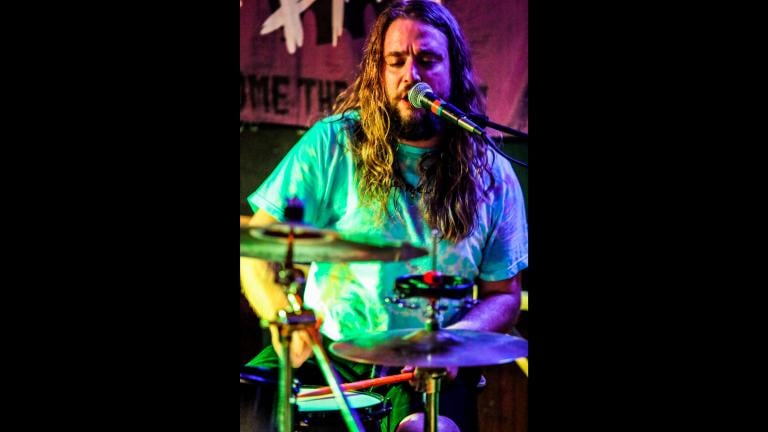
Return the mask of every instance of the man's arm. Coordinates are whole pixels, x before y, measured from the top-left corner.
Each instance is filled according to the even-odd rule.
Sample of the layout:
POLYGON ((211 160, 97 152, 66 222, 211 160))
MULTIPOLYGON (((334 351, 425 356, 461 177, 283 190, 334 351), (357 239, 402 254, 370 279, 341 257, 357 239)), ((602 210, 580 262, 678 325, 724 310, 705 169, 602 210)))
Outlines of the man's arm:
POLYGON ((451 329, 458 329, 500 332, 509 332, 517 322, 519 316, 521 297, 521 276, 519 272, 511 278, 492 282, 480 280, 478 284, 478 295, 480 302, 472 308, 468 312, 462 320, 446 328, 451 329))
MULTIPOLYGON (((241 287, 246 298, 253 309, 260 318, 270 321, 275 319, 277 311, 286 307, 288 302, 281 287, 275 281, 275 273, 267 261, 241 256, 240 261, 240 267, 241 287)), ((262 227, 278 222, 276 218, 264 211, 259 209, 249 222, 249 226, 262 227)))
MULTIPOLYGON (((241 287, 244 295, 252 308, 260 318, 270 321, 274 321, 278 311, 287 307, 289 303, 282 286, 275 282, 275 272, 270 263, 264 260, 240 256, 240 271, 241 287)), ((293 333, 291 340, 290 354, 292 366, 297 368, 306 361, 312 354, 309 336, 306 331, 300 330, 293 333)), ((250 220, 249 225, 258 227, 262 227, 278 222, 276 218, 260 208, 250 220)), ((276 326, 272 325, 270 329, 273 346, 279 356, 281 352, 278 332, 276 326)), ((301 269, 306 273, 306 268, 301 269)))

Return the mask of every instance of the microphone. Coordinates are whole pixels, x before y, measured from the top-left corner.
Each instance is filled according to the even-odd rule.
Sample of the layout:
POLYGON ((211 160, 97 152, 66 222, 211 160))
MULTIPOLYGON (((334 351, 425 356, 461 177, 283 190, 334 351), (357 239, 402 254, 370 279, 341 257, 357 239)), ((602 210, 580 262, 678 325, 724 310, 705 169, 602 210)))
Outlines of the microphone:
POLYGON ((438 98, 433 92, 431 87, 427 84, 423 82, 419 82, 411 88, 408 94, 408 101, 416 108, 422 108, 430 111, 435 115, 444 119, 476 135, 482 135, 485 133, 483 129, 467 118, 467 115, 451 104, 438 98))

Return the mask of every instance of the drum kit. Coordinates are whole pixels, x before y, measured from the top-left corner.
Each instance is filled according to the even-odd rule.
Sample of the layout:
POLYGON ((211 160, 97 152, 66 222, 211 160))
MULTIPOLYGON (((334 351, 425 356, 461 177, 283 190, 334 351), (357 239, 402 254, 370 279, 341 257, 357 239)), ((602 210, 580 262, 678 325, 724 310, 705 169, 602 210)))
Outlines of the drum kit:
MULTIPOLYGON (((292 264, 314 262, 395 261, 407 260, 427 255, 428 250, 405 243, 382 246, 344 240, 334 231, 318 229, 300 222, 301 211, 287 221, 263 227, 241 226, 240 256, 282 263, 282 268, 276 276, 276 281, 283 289, 289 305, 271 321, 262 320, 262 326, 277 326, 281 350, 277 374, 256 368, 241 367, 241 383, 270 383, 277 386, 276 408, 273 412, 277 422, 263 422, 268 412, 248 411, 248 416, 260 416, 262 424, 258 418, 243 419, 242 385, 241 390, 241 430, 265 430, 263 426, 275 424, 278 432, 341 430, 344 426, 351 431, 364 432, 376 428, 370 424, 387 409, 385 401, 376 393, 362 392, 357 389, 410 380, 414 375, 410 373, 342 385, 320 341, 315 313, 303 307, 299 294, 303 288, 303 274, 292 264), (312 340, 312 350, 329 387, 320 389, 306 387, 296 388, 288 356, 291 336, 295 330, 307 330, 312 340), (343 425, 329 425, 328 412, 333 412, 337 422, 340 414, 343 425)), ((441 329, 439 325, 440 308, 437 303, 441 298, 461 299, 470 297, 473 283, 461 277, 440 274, 436 269, 436 236, 432 252, 433 271, 420 275, 408 275, 398 278, 395 286, 396 302, 411 297, 427 298, 425 328, 394 330, 367 334, 333 342, 329 349, 338 357, 362 363, 386 366, 415 365, 426 382, 424 432, 437 432, 440 385, 448 367, 473 367, 505 364, 527 356, 527 341, 522 338, 500 333, 466 330, 441 329)))

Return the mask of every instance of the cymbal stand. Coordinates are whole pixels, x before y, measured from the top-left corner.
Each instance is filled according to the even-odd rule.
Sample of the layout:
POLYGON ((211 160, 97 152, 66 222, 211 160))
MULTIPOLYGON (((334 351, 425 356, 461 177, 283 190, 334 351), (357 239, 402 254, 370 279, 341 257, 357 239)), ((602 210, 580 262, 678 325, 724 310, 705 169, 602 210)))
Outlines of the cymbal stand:
POLYGON ((439 408, 439 396, 441 381, 447 372, 445 368, 439 368, 437 369, 425 369, 424 372, 428 375, 426 383, 425 398, 426 398, 425 405, 427 415, 425 415, 424 432, 437 432, 437 423, 439 408))
POLYGON ((292 227, 288 236, 288 244, 285 262, 283 268, 276 274, 276 282, 284 287, 289 304, 286 308, 279 311, 276 321, 265 323, 265 325, 277 325, 279 334, 281 355, 279 356, 278 419, 278 432, 293 432, 293 407, 295 400, 292 389, 292 368, 290 362, 290 346, 293 331, 306 330, 311 337, 311 345, 319 366, 339 406, 342 417, 348 429, 353 432, 363 432, 364 428, 356 413, 351 408, 339 384, 340 380, 337 373, 332 368, 330 360, 321 343, 319 333, 316 328, 316 319, 313 311, 303 307, 298 293, 302 291, 305 282, 303 272, 293 267, 293 249, 294 233, 292 227))
MULTIPOLYGON (((437 432, 437 424, 439 409, 439 395, 442 379, 447 373, 447 369, 443 368, 424 368, 420 371, 426 376, 424 429, 424 432, 437 432)), ((441 309, 438 304, 439 298, 439 294, 427 295, 425 330, 432 332, 439 331, 440 327, 440 317, 441 309)), ((437 270, 437 257, 439 237, 439 231, 433 228, 432 233, 432 271, 425 274, 425 281, 433 288, 439 288, 444 287, 444 282, 441 274, 437 270)), ((438 293, 441 291, 434 291, 438 293)))
MULTIPOLYGON (((448 371, 444 368, 436 368, 432 369, 426 368, 421 370, 427 376, 426 380, 425 401, 424 432, 436 432, 439 409, 439 395, 442 379, 448 371)), ((431 297, 427 306, 427 317, 424 328, 428 331, 438 331, 440 328, 440 322, 439 317, 440 311, 437 303, 438 297, 431 297)))

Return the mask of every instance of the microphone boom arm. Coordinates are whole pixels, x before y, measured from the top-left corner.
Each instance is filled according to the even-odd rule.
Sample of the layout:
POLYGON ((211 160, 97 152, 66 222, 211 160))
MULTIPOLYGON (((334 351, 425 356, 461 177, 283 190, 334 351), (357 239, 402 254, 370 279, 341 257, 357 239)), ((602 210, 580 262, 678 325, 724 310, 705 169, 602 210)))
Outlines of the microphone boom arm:
POLYGON ((511 162, 527 168, 528 165, 505 154, 488 135, 484 130, 484 126, 488 124, 495 128, 519 136, 523 136, 527 138, 527 134, 490 122, 486 116, 472 113, 468 115, 448 102, 441 99, 434 94, 431 87, 426 83, 422 82, 418 82, 409 90, 407 98, 411 105, 418 109, 426 109, 436 116, 456 125, 472 134, 483 137, 491 147, 495 150, 503 157, 511 162), (475 121, 482 124, 483 127, 477 125, 475 121))

